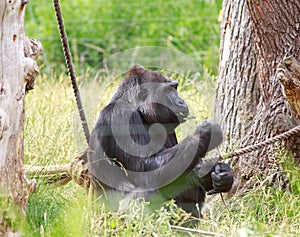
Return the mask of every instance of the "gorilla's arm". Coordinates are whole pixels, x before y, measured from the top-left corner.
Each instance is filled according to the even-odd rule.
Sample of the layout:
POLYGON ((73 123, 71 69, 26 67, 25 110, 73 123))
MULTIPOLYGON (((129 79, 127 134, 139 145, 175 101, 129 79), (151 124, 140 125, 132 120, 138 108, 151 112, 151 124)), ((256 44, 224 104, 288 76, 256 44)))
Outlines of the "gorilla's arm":
MULTIPOLYGON (((199 158, 204 157, 205 153, 219 145, 222 140, 222 133, 219 125, 211 121, 205 121, 199 126, 194 135, 187 137, 180 143, 170 148, 170 143, 178 142, 174 138, 174 134, 170 134, 164 146, 159 142, 162 147, 158 152, 152 155, 141 157, 142 152, 148 147, 151 139, 148 131, 139 115, 131 111, 117 111, 121 114, 113 114, 114 118, 123 118, 125 113, 131 113, 130 123, 129 125, 123 124, 119 125, 112 117, 113 104, 103 110, 94 131, 97 133, 96 139, 90 141, 90 146, 96 153, 96 157, 104 152, 109 158, 115 158, 123 165, 126 170, 141 172, 155 170, 165 165, 175 158, 178 158, 178 163, 189 165, 186 170, 192 170, 199 158), (130 134, 126 130, 128 126, 135 132, 130 134), (113 130, 112 126, 120 126, 114 131, 117 131, 117 135, 113 130), (171 138, 175 141, 170 141, 171 138), (132 146, 138 146, 136 148, 132 146)), ((150 145, 150 152, 152 148, 150 145)))
POLYGON ((183 165, 190 163, 186 171, 192 170, 200 158, 204 157, 207 152, 217 147, 222 141, 222 134, 221 130, 217 124, 211 121, 204 121, 198 128, 194 135, 186 137, 182 142, 170 148, 164 150, 154 156, 145 159, 145 171, 148 171, 149 167, 151 170, 156 169, 165 165, 175 158, 183 165))

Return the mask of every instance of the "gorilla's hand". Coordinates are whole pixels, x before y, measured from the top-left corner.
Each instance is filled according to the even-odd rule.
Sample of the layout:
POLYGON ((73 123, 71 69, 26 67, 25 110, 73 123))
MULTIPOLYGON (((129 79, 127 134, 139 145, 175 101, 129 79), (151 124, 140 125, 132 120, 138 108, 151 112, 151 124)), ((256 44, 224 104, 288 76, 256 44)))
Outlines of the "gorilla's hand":
POLYGON ((215 148, 219 145, 220 145, 223 139, 222 131, 220 125, 215 122, 211 120, 205 120, 200 124, 195 133, 195 135, 201 136, 200 137, 200 145, 204 144, 206 145, 208 149, 207 151, 211 150, 215 148))
POLYGON ((217 193, 226 192, 230 191, 231 188, 234 180, 233 179, 233 175, 230 166, 224 163, 217 163, 214 168, 213 172, 211 174, 212 183, 213 189, 207 192, 208 196, 209 195, 217 193))

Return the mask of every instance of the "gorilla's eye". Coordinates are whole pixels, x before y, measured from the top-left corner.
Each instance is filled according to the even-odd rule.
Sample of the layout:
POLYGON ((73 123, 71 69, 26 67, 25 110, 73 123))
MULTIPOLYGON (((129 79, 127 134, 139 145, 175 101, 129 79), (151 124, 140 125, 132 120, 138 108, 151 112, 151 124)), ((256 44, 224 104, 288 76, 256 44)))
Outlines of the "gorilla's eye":
POLYGON ((167 94, 171 94, 177 91, 176 90, 175 88, 171 86, 167 86, 166 88, 165 86, 165 93, 167 94))

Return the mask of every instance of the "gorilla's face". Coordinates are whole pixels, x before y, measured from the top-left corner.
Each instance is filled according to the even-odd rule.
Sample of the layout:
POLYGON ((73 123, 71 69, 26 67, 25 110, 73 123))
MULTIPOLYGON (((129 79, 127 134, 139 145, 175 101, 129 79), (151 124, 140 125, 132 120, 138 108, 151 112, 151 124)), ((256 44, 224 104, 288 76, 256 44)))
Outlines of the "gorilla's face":
POLYGON ((140 103, 138 110, 145 123, 151 123, 172 124, 176 126, 180 123, 184 122, 189 112, 188 107, 184 100, 178 96, 177 89, 178 81, 171 80, 165 77, 164 76, 164 81, 156 82, 148 82, 140 85, 138 96, 140 103))

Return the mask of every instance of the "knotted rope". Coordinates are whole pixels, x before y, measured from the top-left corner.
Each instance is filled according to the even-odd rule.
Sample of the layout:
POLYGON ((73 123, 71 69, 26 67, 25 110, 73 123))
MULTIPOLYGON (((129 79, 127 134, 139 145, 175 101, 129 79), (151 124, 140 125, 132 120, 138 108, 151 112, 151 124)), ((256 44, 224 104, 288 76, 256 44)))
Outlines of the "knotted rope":
POLYGON ((79 185, 87 189, 89 188, 90 184, 90 177, 88 173, 88 167, 86 162, 81 158, 82 154, 72 160, 69 164, 61 165, 40 166, 35 166, 25 165, 26 175, 36 178, 40 178, 47 184, 53 184, 57 186, 62 186, 66 184, 72 180, 79 185))
POLYGON ((222 158, 224 159, 228 159, 233 157, 240 156, 244 154, 252 152, 256 150, 262 149, 262 148, 272 144, 279 141, 286 140, 290 137, 299 133, 300 133, 300 125, 297 126, 281 134, 275 136, 266 140, 253 145, 248 146, 239 150, 229 153, 223 155, 222 158))
MULTIPOLYGON (((27 175, 39 178, 40 177, 44 179, 46 183, 51 184, 55 184, 58 186, 64 185, 70 181, 73 180, 79 185, 87 189, 90 185, 90 176, 88 172, 88 168, 86 160, 86 150, 82 153, 75 158, 74 158, 70 164, 54 166, 47 166, 43 167, 39 166, 34 166, 26 165, 25 167, 27 175)), ((246 147, 234 152, 225 154, 221 157, 224 159, 228 159, 234 157, 239 156, 255 151, 279 141, 286 140, 290 137, 299 133, 300 133, 300 125, 299 125, 283 133, 268 139, 262 142, 252 145, 246 147)))

